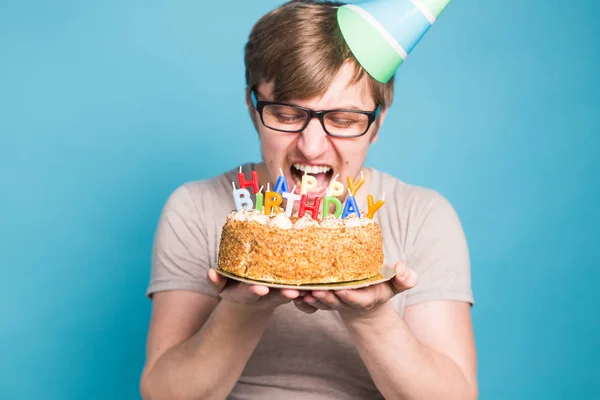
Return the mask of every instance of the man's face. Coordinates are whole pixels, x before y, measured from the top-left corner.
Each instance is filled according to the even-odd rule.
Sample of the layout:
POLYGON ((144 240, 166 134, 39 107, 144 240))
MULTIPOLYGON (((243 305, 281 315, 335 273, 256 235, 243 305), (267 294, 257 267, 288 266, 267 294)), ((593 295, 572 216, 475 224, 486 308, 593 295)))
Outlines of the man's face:
MULTIPOLYGON (((378 126, 374 122, 365 135, 355 138, 341 138, 328 135, 317 118, 312 119, 301 133, 289 133, 272 130, 263 125, 257 112, 251 106, 251 111, 259 134, 266 177, 272 186, 276 181, 281 169, 286 177, 290 191, 296 184, 296 193, 300 193, 301 180, 305 172, 317 179, 317 188, 309 193, 309 197, 323 196, 331 180, 339 174, 337 180, 346 185, 346 178, 350 175, 354 180, 360 176, 369 146, 376 140, 378 126)), ((290 103, 317 111, 332 109, 354 109, 371 112, 376 106, 365 78, 356 84, 350 84, 354 68, 349 64, 344 64, 323 96, 305 100, 294 100, 290 103)), ((272 84, 261 84, 256 89, 259 100, 273 101, 272 84)), ((384 115, 383 111, 379 118, 382 122, 384 115)))

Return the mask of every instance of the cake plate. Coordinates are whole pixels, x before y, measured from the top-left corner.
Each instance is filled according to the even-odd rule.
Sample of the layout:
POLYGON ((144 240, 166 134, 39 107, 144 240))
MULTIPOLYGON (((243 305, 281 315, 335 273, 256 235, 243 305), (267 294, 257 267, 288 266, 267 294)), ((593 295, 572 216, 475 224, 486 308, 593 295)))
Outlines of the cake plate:
POLYGON ((366 287, 387 281, 394 277, 395 272, 392 266, 384 265, 381 269, 379 274, 374 277, 368 279, 334 283, 312 284, 304 284, 300 285, 268 282, 250 279, 238 276, 215 267, 215 271, 219 274, 228 278, 245 283, 265 286, 273 288, 285 289, 308 290, 333 290, 354 289, 366 287))

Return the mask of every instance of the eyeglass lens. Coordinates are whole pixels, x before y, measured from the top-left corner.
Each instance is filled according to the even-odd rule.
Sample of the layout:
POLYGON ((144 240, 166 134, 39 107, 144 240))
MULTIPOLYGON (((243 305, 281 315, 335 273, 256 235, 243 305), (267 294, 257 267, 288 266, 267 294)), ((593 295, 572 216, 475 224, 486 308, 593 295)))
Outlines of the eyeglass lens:
MULTIPOLYGON (((266 126, 273 129, 292 132, 301 130, 304 127, 309 116, 309 112, 292 107, 280 105, 266 105, 263 109, 263 121, 266 126)), ((343 136, 350 136, 363 134, 366 131, 369 124, 369 117, 365 114, 350 112, 340 112, 336 111, 325 114, 323 119, 326 131, 331 134, 343 136)))

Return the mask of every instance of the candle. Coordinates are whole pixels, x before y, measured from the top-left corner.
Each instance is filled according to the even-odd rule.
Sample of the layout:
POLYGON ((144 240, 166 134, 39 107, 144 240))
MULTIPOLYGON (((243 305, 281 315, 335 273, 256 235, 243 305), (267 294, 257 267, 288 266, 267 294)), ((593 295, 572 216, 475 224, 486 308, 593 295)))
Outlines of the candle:
POLYGON ((307 210, 309 210, 313 219, 318 219, 321 197, 315 197, 312 205, 308 205, 308 195, 304 194, 301 197, 299 210, 298 215, 299 218, 302 218, 307 210))
POLYGON ((367 218, 373 219, 373 218, 375 214, 385 203, 384 197, 385 193, 382 199, 376 202, 374 202, 374 198, 371 194, 367 196, 368 208, 368 212, 366 215, 367 218))
POLYGON ((232 183, 233 189, 233 193, 234 201, 237 211, 244 209, 251 210, 254 206, 248 190, 244 188, 236 189, 234 181, 232 183))
MULTIPOLYGON (((359 213, 357 204, 354 196, 350 193, 349 192, 349 196, 346 199, 344 206, 344 208, 342 214, 342 219, 345 219, 349 214, 354 213, 359 217, 360 217, 360 213, 359 213)), ((347 190, 350 192, 350 189, 347 190)))
POLYGON ((301 197, 300 195, 296 194, 295 195, 296 186, 294 186, 291 192, 285 192, 281 194, 284 199, 286 200, 286 204, 285 213, 288 217, 292 216, 293 207, 295 202, 300 201, 301 197))
POLYGON ((339 219, 342 211, 342 205, 341 201, 337 198, 330 195, 329 189, 326 189, 326 196, 324 197, 323 204, 322 214, 324 218, 328 216, 330 212, 330 204, 334 203, 335 207, 334 216, 339 219))
POLYGON ((329 196, 333 196, 337 197, 341 196, 344 192, 345 188, 341 182, 337 181, 337 176, 338 178, 339 174, 337 174, 330 183, 329 187, 328 188, 329 196))
POLYGON ((288 192, 288 187, 287 182, 281 168, 280 169, 280 175, 277 180, 274 189, 274 191, 279 193, 282 194, 285 192, 288 192))
POLYGON ((277 192, 266 191, 264 198, 264 204, 263 211, 265 215, 269 216, 273 213, 278 214, 281 210, 279 206, 282 202, 282 195, 277 192))
POLYGON ((359 179, 355 182, 353 181, 351 177, 347 177, 348 186, 349 190, 351 196, 355 196, 357 192, 364 183, 364 178, 359 179))
POLYGON ((310 191, 311 191, 317 187, 317 179, 310 175, 306 175, 306 171, 302 178, 301 189, 301 194, 306 194, 310 191))
POLYGON ((256 195, 256 207, 255 205, 256 210, 261 211, 263 210, 263 193, 262 195, 263 186, 261 186, 258 193, 256 195))
POLYGON ((254 194, 258 193, 259 189, 258 182, 258 177, 256 171, 251 171, 251 180, 247 181, 242 171, 241 165, 239 171, 238 175, 238 179, 240 188, 246 188, 250 186, 253 188, 254 194))

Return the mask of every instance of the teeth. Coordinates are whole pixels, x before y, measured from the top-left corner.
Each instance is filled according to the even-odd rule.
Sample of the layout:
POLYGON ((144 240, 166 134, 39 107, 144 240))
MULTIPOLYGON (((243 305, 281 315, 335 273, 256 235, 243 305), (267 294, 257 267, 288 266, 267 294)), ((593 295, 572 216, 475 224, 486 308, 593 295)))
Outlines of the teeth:
POLYGON ((327 166, 314 166, 302 164, 296 163, 298 164, 294 164, 294 167, 299 170, 307 173, 312 174, 325 173, 331 170, 331 168, 327 166))

